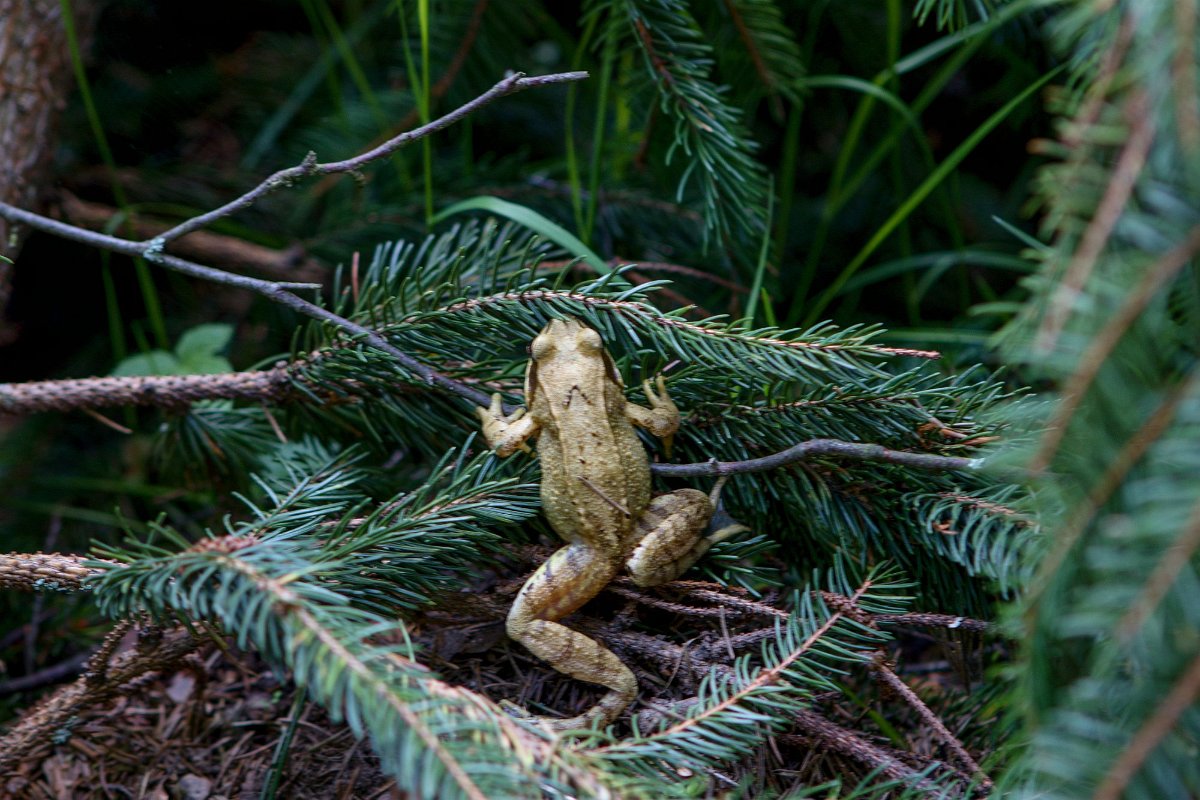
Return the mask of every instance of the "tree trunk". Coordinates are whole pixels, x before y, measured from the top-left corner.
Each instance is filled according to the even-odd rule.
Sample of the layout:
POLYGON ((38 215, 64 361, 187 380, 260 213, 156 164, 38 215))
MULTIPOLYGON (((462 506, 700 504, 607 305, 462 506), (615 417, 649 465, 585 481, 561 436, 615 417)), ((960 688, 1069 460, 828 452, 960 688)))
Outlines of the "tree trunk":
MULTIPOLYGON (((59 117, 72 83, 71 58, 59 0, 0 0, 0 201, 26 208, 35 208, 45 191, 57 138, 56 133, 59 117)), ((0 345, 16 334, 3 321, 11 289, 13 265, 0 259, 0 345)), ((15 260, 21 244, 23 233, 0 218, 0 255, 15 260)), ((72 4, 77 20, 77 29, 87 42, 96 5, 95 0, 77 0, 72 4)))

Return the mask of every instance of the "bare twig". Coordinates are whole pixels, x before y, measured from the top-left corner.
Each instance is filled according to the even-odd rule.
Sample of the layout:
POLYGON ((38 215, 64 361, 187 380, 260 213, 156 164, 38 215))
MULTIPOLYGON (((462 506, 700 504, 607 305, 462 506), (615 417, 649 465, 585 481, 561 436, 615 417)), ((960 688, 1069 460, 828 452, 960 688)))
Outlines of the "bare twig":
POLYGON ((0 697, 42 687, 46 685, 59 682, 66 678, 73 677, 79 674, 91 656, 92 652, 82 652, 38 671, 0 682, 0 697))
POLYGON ((1120 756, 1111 766, 1103 781, 1093 795, 1093 800, 1117 800, 1122 797, 1125 788, 1150 754, 1175 726, 1181 716, 1190 709, 1200 693, 1200 655, 1193 659, 1188 668, 1139 729, 1120 756))
POLYGON ((993 629, 993 625, 985 621, 954 615, 918 612, 902 614, 876 614, 872 615, 873 620, 879 624, 894 625, 908 625, 980 632, 985 632, 993 629))
MULTIPOLYGON (((272 279, 279 280, 320 281, 327 270, 298 246, 279 250, 231 236, 198 230, 176 243, 175 248, 182 256, 230 266, 247 266, 272 279)), ((62 192, 58 204, 69 222, 92 229, 102 230, 116 217, 122 213, 121 209, 83 200, 67 192, 62 192)), ((168 229, 170 224, 130 215, 130 234, 149 239, 168 229)))
POLYGON ((930 792, 930 796, 938 796, 937 787, 922 777, 920 773, 912 769, 886 750, 868 741, 858 733, 837 725, 815 712, 803 709, 792 716, 794 720, 808 737, 816 740, 819 744, 880 772, 886 777, 925 789, 930 792))
POLYGON ((825 439, 815 439, 800 443, 770 456, 736 462, 713 461, 690 464, 654 464, 650 467, 655 474, 665 477, 691 477, 720 476, 771 470, 818 457, 843 458, 853 460, 892 463, 919 469, 957 471, 971 471, 980 469, 984 463, 982 459, 946 456, 890 450, 880 445, 825 439))
POLYGON ((224 205, 179 224, 145 243, 150 250, 159 251, 171 241, 242 209, 249 207, 263 197, 307 177, 355 172, 372 162, 385 158, 411 142, 425 138, 452 125, 500 98, 526 89, 581 80, 587 77, 587 72, 569 72, 528 77, 521 73, 511 73, 486 92, 451 112, 418 128, 397 135, 376 147, 351 158, 336 162, 318 163, 315 153, 310 153, 299 165, 276 172, 246 193, 224 205))
POLYGON ((970 774, 978 778, 984 788, 990 789, 993 783, 982 771, 976 762, 941 720, 887 664, 883 654, 878 653, 872 666, 884 683, 903 698, 925 721, 970 774))
POLYGON ((146 242, 135 242, 86 230, 1 203, 0 217, 71 240, 132 256, 140 256, 177 272, 206 280, 249 290, 311 318, 330 324, 392 357, 400 365, 427 382, 479 405, 486 405, 489 399, 486 394, 442 375, 389 343, 379 334, 292 293, 292 289, 319 289, 319 284, 267 281, 231 273, 185 260, 162 252, 169 242, 250 205, 269 193, 309 176, 352 172, 392 153, 407 144, 442 130, 500 97, 529 88, 584 79, 588 73, 572 72, 525 78, 520 72, 509 75, 487 92, 444 116, 416 129, 399 135, 379 146, 352 158, 336 162, 318 163, 313 153, 296 167, 279 171, 242 196, 218 208, 184 222, 146 242))

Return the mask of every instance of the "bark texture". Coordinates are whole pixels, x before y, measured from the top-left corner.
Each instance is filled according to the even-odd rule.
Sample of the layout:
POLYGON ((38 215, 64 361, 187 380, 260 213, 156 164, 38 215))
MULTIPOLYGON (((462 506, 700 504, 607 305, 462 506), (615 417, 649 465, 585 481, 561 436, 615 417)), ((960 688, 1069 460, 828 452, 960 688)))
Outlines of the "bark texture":
MULTIPOLYGON (((0 0, 0 201, 34 210, 43 194, 49 177, 59 116, 72 85, 72 67, 60 0, 0 0)), ((0 345, 14 335, 3 320, 11 290, 13 265, 0 260, 0 345)), ((23 232, 0 219, 0 254, 14 261, 21 245, 23 232)), ((88 40, 97 5, 93 0, 74 0, 72 7, 77 17, 77 30, 84 41, 88 40)))

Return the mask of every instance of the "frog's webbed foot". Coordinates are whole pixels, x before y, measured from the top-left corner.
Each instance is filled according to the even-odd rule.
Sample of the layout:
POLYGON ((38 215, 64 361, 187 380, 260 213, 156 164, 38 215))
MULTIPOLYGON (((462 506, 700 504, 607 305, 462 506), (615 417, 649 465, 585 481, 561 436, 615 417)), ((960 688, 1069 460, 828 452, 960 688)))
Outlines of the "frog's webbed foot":
POLYGON ((749 531, 750 528, 729 515, 720 497, 722 491, 730 476, 726 475, 718 479, 709 495, 709 499, 714 511, 707 527, 705 539, 708 540, 710 546, 742 532, 749 531))
POLYGON ((560 733, 571 731, 582 731, 605 725, 618 715, 625 708, 601 708, 606 705, 603 701, 582 714, 572 717, 564 718, 536 715, 509 700, 501 700, 499 703, 506 713, 517 719, 534 724, 549 732, 560 733))
POLYGON ((524 408, 519 408, 510 415, 504 415, 501 393, 494 393, 489 407, 476 407, 476 414, 480 418, 483 435, 489 446, 495 449, 498 455, 507 456, 517 449, 521 449, 528 453, 531 449, 525 444, 525 440, 536 432, 532 418, 527 416, 524 408))

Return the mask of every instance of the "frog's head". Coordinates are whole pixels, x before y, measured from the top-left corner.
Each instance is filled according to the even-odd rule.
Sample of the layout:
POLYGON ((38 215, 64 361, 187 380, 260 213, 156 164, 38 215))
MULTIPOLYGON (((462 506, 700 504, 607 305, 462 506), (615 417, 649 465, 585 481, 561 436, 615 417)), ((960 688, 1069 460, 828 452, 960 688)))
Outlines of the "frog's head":
POLYGON ((531 343, 530 348, 531 359, 539 363, 544 363, 556 358, 593 358, 604 352, 604 345, 599 333, 575 318, 552 319, 531 343))
POLYGON ((606 349, 599 333, 576 318, 570 317, 564 319, 552 319, 532 342, 529 349, 531 358, 527 375, 527 388, 532 388, 561 377, 567 379, 572 383, 589 380, 581 373, 592 372, 595 377, 590 380, 600 380, 603 376, 620 387, 624 385, 620 375, 606 349))

